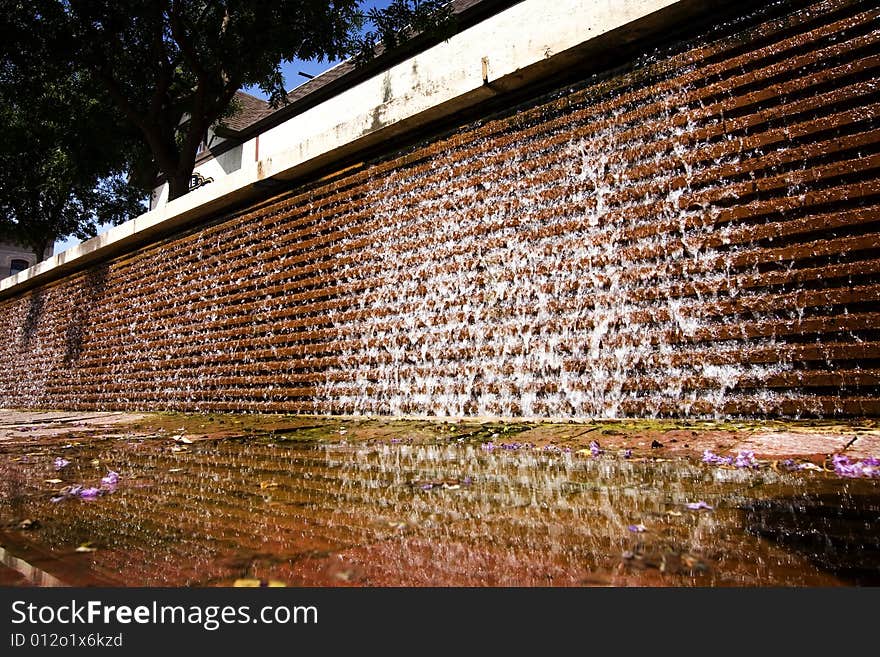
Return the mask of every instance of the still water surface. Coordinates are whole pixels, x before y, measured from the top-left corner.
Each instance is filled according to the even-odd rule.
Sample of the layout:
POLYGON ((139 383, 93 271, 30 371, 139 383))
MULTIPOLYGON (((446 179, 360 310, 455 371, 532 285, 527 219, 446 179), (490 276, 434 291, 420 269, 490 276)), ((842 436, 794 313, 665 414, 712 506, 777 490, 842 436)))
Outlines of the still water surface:
POLYGON ((575 452, 465 441, 344 443, 302 440, 295 436, 269 435, 188 443, 112 437, 80 444, 4 447, 0 513, 5 535, 3 561, 38 585, 185 586, 229 586, 235 583, 334 586, 558 586, 820 586, 880 585, 880 479, 844 479, 829 471, 789 470, 778 462, 761 461, 757 467, 718 466, 683 457, 630 456, 621 451, 575 452))

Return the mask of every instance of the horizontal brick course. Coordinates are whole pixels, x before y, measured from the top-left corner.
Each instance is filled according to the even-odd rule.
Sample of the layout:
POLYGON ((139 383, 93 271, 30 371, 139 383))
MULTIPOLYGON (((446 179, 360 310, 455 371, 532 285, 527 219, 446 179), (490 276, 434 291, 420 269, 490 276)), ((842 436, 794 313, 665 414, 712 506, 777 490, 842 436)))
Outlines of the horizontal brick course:
POLYGON ((731 415, 835 416, 880 414, 880 341, 876 308, 880 306, 880 88, 875 84, 880 63, 880 11, 867 2, 828 0, 773 18, 755 17, 647 59, 631 70, 569 88, 329 181, 298 189, 190 232, 1 302, 8 334, 0 350, 0 404, 5 406, 104 409, 250 410, 287 412, 584 417, 611 415, 731 415))

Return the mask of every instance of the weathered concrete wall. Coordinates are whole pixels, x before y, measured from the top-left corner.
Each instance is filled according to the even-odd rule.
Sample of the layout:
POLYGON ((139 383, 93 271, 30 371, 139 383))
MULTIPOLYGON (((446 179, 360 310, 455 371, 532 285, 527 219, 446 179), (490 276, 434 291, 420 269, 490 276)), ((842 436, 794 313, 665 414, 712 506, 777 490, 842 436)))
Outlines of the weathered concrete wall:
POLYGON ((1 352, 0 405, 96 408, 279 410, 308 412, 581 417, 615 415, 880 415, 878 322, 880 217, 879 32, 877 3, 829 0, 787 15, 743 21, 644 61, 633 69, 564 91, 329 181, 290 193, 197 230, 1 302, 7 333, 1 352))

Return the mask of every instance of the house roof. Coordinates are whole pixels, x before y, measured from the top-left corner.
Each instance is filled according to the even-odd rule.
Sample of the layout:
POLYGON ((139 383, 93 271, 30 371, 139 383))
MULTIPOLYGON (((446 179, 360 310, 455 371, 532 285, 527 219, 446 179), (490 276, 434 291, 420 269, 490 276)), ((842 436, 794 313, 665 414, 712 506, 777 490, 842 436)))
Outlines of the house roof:
MULTIPOLYGON (((373 60, 360 67, 351 59, 344 61, 291 90, 287 94, 287 103, 275 109, 267 102, 241 91, 236 92, 236 100, 241 108, 232 116, 222 120, 215 131, 222 137, 243 139, 264 131, 301 112, 348 87, 393 65, 400 59, 427 48, 440 41, 441 37, 427 35, 422 38, 418 35, 391 52, 385 52, 382 46, 378 46, 373 60)), ((459 29, 464 29, 522 0, 450 0, 451 10, 459 29)))
POLYGON ((275 111, 268 102, 240 90, 236 92, 233 102, 236 108, 235 113, 226 118, 222 119, 222 125, 229 131, 237 132, 242 130, 275 111))

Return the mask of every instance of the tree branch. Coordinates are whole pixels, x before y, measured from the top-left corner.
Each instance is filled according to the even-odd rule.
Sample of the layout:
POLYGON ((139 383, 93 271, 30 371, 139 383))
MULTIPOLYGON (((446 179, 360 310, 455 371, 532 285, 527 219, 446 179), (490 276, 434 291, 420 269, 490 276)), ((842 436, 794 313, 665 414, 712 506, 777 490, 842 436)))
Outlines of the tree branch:
POLYGON ((199 58, 194 48, 192 41, 186 31, 180 11, 180 4, 178 0, 173 0, 169 16, 169 21, 173 37, 180 47, 185 61, 191 66, 197 77, 200 81, 208 78, 208 73, 199 58))
POLYGON ((163 38, 164 26, 163 15, 168 7, 169 2, 165 1, 156 5, 155 30, 153 37, 153 48, 157 58, 162 60, 159 67, 156 86, 151 99, 149 112, 151 116, 155 116, 160 111, 163 100, 171 84, 174 67, 176 63, 176 58, 168 56, 163 38))

